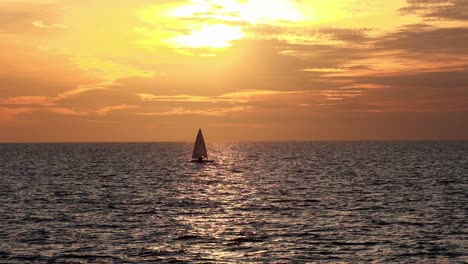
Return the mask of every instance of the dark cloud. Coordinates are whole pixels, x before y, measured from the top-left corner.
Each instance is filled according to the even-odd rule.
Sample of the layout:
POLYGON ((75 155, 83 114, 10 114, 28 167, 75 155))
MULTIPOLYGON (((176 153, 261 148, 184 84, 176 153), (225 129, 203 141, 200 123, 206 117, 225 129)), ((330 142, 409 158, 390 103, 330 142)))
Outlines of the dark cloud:
POLYGON ((428 20, 436 19, 453 20, 468 20, 468 1, 466 0, 407 0, 408 6, 404 7, 399 10, 402 14, 417 14, 423 17, 428 20))
POLYGON ((352 29, 343 28, 323 27, 299 27, 291 25, 289 26, 274 26, 266 24, 258 24, 258 25, 247 27, 247 32, 257 37, 272 38, 272 37, 286 34, 288 35, 306 37, 314 37, 325 40, 334 40, 347 42, 355 44, 362 44, 367 41, 372 40, 368 37, 368 33, 373 30, 368 28, 352 29))
MULTIPOLYGON (((114 133, 123 122, 136 129, 149 123, 162 124, 172 119, 166 117, 172 113, 191 113, 189 118, 181 114, 170 128, 182 124, 187 127, 210 123, 217 118, 216 113, 227 114, 217 120, 226 123, 248 123, 275 124, 285 129, 285 136, 291 128, 303 133, 298 138, 308 138, 312 132, 322 139, 400 139, 445 138, 463 138, 467 131, 468 103, 468 27, 439 28, 428 24, 421 23, 404 26, 379 36, 367 28, 355 29, 324 27, 281 27, 261 25, 246 28, 258 40, 248 39, 234 41, 232 47, 218 52, 216 57, 202 57, 198 55, 211 53, 209 49, 185 49, 196 56, 173 55, 176 59, 164 64, 143 64, 137 60, 109 57, 112 62, 136 66, 156 74, 152 77, 134 77, 117 80, 120 85, 78 93, 53 101, 53 106, 37 104, 44 98, 55 98, 84 84, 99 83, 87 77, 69 61, 64 58, 52 60, 50 54, 45 53, 35 59, 28 54, 39 54, 36 49, 9 55, 0 55, 0 65, 8 74, 0 75, 0 98, 4 103, 0 106, 12 112, 24 108, 36 108, 34 111, 18 113, 21 120, 45 120, 44 131, 57 123, 63 122, 78 131, 77 124, 67 121, 71 118, 90 131, 98 132, 95 125, 108 127, 108 133, 114 133), (137 95, 142 93, 177 98, 182 95, 221 99, 224 94, 250 90, 279 91, 270 95, 253 96, 247 102, 223 101, 211 102, 202 100, 198 102, 143 100, 137 95), (31 103, 13 105, 6 99, 22 96, 17 100, 31 103), (298 44, 285 41, 289 37, 308 40, 298 44), (144 117, 138 113, 156 113, 144 117), (388 69, 394 61, 395 69, 388 69), (60 65, 61 69, 55 69, 53 65, 60 65), (235 109, 248 109, 244 113, 235 109), (150 117, 154 122, 147 122, 150 117)), ((56 23, 57 13, 52 9, 44 11, 43 6, 4 10, 0 6, 0 31, 26 30, 37 19, 47 24, 56 23)), ((464 15, 449 9, 455 6, 463 10, 462 1, 408 1, 409 6, 399 11, 403 13, 419 13, 426 18, 463 19, 464 15)), ((211 20, 209 12, 189 19, 211 20)), ((71 129, 64 127, 57 130, 64 134, 71 129)), ((136 135, 140 132, 128 131, 128 135, 136 135)), ((90 132, 89 139, 99 140, 90 132)), ((191 31, 182 29, 181 34, 191 31)), ((3 50, 14 50, 11 46, 3 50)))
MULTIPOLYGON (((437 88, 433 91, 437 91, 441 94, 450 94, 450 88, 461 88, 461 91, 467 92, 466 96, 468 96, 468 73, 461 71, 458 72, 422 72, 406 74, 402 72, 396 76, 390 75, 357 77, 356 79, 360 81, 392 86, 393 87, 426 87, 427 90, 437 88)), ((467 69, 468 65, 466 65, 467 69)))
POLYGON ((423 72, 407 74, 402 73, 391 75, 386 75, 364 76, 354 77, 353 81, 357 83, 366 83, 380 86, 384 88, 378 88, 362 90, 362 95, 356 97, 346 98, 335 108, 338 110, 352 112, 389 112, 414 113, 418 112, 425 113, 434 113, 438 112, 451 113, 458 112, 468 118, 468 84, 468 78, 466 72, 423 72))
POLYGON ((305 89, 323 89, 331 84, 323 84, 318 75, 305 72, 303 70, 310 67, 319 67, 325 64, 325 57, 331 56, 333 52, 330 47, 322 47, 323 53, 319 55, 319 47, 316 48, 298 45, 292 45, 276 40, 245 40, 235 42, 233 46, 221 53, 216 57, 200 57, 175 63, 156 66, 160 72, 152 78, 129 78, 118 81, 130 89, 135 89, 140 93, 177 94, 217 95, 221 93, 253 89, 277 90, 286 91, 305 89), (307 53, 308 58, 282 53, 289 50, 294 52, 307 53))
POLYGON ((326 39, 344 41, 349 42, 355 44, 363 44, 372 39, 367 34, 372 30, 367 28, 357 29, 335 28, 319 28, 311 31, 313 33, 317 36, 322 37, 326 39))
POLYGON ((456 54, 461 55, 468 55, 468 28, 464 27, 442 28, 425 27, 419 28, 407 27, 381 37, 374 42, 375 47, 379 49, 394 50, 404 50, 410 54, 413 53, 426 53, 428 56, 437 54, 432 54, 429 52, 439 52, 456 54))

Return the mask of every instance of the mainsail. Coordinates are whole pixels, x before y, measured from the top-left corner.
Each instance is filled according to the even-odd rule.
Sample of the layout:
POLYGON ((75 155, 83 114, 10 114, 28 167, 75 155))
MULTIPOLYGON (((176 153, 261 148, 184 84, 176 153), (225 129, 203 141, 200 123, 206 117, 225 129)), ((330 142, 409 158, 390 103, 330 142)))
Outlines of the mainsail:
POLYGON ((192 159, 204 159, 208 158, 207 151, 204 140, 203 135, 201 129, 199 129, 194 146, 193 155, 192 154, 192 159))

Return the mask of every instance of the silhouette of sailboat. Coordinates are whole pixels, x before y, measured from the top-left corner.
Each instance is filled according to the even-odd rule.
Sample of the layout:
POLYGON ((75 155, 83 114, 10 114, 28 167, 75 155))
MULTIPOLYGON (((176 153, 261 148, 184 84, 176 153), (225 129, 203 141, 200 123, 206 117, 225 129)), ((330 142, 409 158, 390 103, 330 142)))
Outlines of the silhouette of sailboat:
POLYGON ((207 151, 202 132, 200 127, 197 135, 194 146, 191 163, 192 162, 215 162, 212 160, 208 160, 208 156, 207 151))

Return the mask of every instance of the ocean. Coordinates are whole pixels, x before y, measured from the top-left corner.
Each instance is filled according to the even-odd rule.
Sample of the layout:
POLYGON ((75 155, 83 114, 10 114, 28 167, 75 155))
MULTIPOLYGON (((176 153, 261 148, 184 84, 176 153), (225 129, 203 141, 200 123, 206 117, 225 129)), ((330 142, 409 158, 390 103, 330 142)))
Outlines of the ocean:
POLYGON ((189 163, 193 143, 9 144, 0 144, 0 263, 368 263, 468 263, 468 141, 448 142, 300 142, 207 144, 208 152, 215 163, 207 164, 189 163))

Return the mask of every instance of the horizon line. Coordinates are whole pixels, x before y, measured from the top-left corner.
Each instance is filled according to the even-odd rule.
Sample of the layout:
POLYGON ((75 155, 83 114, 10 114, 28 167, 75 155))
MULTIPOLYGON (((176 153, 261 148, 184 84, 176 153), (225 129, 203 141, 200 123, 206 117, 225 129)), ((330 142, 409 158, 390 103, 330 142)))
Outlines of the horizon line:
MULTIPOLYGON (((350 142, 348 143, 357 142, 457 142, 468 141, 468 139, 376 139, 361 139, 359 140, 245 140, 223 141, 208 141, 207 144, 214 143, 296 143, 304 142, 313 143, 335 143, 344 142, 342 143, 350 142)), ((193 141, 184 140, 186 141, 34 141, 0 142, 0 144, 111 144, 152 143, 193 143, 193 141)))

